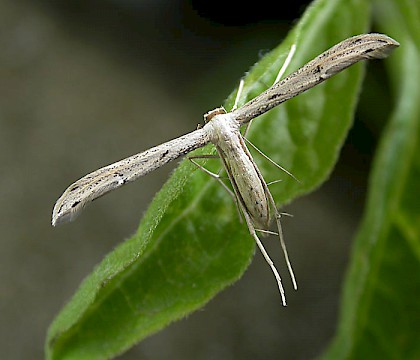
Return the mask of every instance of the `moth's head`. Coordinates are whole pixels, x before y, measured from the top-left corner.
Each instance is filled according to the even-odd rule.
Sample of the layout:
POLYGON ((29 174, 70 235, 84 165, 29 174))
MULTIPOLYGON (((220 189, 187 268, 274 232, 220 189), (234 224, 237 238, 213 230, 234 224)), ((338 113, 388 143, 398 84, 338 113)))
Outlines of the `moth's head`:
POLYGON ((216 108, 204 114, 204 120, 205 124, 206 124, 212 120, 216 115, 226 114, 228 112, 222 107, 218 107, 220 108, 216 108))

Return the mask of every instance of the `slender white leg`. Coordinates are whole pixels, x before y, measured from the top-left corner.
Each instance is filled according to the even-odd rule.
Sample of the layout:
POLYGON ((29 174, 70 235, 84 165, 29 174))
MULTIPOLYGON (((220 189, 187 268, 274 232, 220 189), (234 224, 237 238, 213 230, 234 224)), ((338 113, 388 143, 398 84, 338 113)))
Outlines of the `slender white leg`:
POLYGON ((232 111, 236 110, 238 107, 239 101, 243 91, 244 84, 244 80, 242 79, 241 79, 239 84, 237 93, 234 104, 231 110, 232 111))
POLYGON ((281 296, 283 306, 287 306, 285 294, 281 278, 273 262, 269 256, 257 234, 250 218, 244 207, 240 204, 249 230, 251 235, 254 239, 266 261, 271 268, 274 275, 276 279, 281 296))
POLYGON ((279 234, 276 232, 268 230, 260 229, 255 229, 256 232, 260 232, 265 234, 274 235, 278 236, 279 234))
POLYGON ((253 120, 251 120, 245 125, 245 129, 243 133, 243 137, 246 138, 246 136, 247 136, 253 120))
MULTIPOLYGON (((281 79, 290 63, 293 56, 296 50, 296 46, 297 45, 293 44, 290 49, 288 54, 274 82, 273 81, 273 85, 277 83, 281 79)), ((251 119, 246 125, 243 135, 245 137, 247 136, 252 123, 251 119)), ((242 79, 239 87, 242 93, 243 84, 243 81, 242 79), (241 88, 241 84, 242 82, 242 86, 241 88)), ((238 98, 238 94, 235 101, 234 109, 232 111, 236 109, 235 105, 237 105, 238 98)), ((239 89, 238 92, 239 94, 239 89)))
POLYGON ((267 183, 267 187, 268 186, 278 183, 283 181, 280 179, 276 180, 275 180, 267 183))
MULTIPOLYGON (((245 141, 253 147, 258 153, 275 166, 290 176, 296 181, 300 183, 300 181, 291 173, 280 165, 275 162, 270 158, 266 155, 260 150, 250 141, 244 137, 243 137, 245 141)), ((274 181, 277 182, 279 181, 274 181)))
POLYGON ((297 284, 296 280, 288 254, 285 242, 284 240, 282 228, 280 218, 281 220, 281 215, 278 211, 274 200, 271 194, 268 189, 267 185, 265 185, 268 198, 270 202, 275 213, 276 224, 277 226, 280 242, 283 252, 284 256, 293 285, 294 289, 297 290, 297 284))
POLYGON ((220 176, 219 174, 216 174, 210 171, 201 165, 199 164, 194 160, 192 159, 199 158, 218 158, 218 156, 208 155, 205 155, 201 156, 192 156, 187 158, 196 166, 201 170, 210 176, 216 179, 235 200, 236 202, 236 199, 235 195, 227 186, 223 181, 220 176))
POLYGON ((219 156, 215 155, 199 155, 195 156, 191 156, 187 158, 196 166, 201 170, 218 181, 222 186, 229 194, 232 198, 235 203, 238 213, 240 221, 242 222, 241 212, 238 204, 238 200, 236 196, 233 191, 229 189, 229 188, 223 181, 219 174, 216 174, 210 171, 195 161, 194 160, 194 159, 213 158, 219 158, 219 156))
POLYGON ((285 72, 293 57, 296 50, 296 44, 293 44, 290 49, 285 61, 282 66, 273 84, 277 83, 283 76, 285 72))

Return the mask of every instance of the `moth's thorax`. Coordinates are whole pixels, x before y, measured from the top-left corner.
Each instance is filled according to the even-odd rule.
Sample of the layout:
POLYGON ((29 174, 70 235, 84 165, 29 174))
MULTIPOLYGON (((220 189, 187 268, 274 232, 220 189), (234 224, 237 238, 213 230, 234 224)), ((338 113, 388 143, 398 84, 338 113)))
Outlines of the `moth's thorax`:
POLYGON ((237 137, 240 126, 239 122, 233 117, 232 113, 223 113, 222 109, 218 108, 206 114, 207 115, 206 120, 207 122, 204 128, 206 131, 211 142, 216 145, 224 142, 228 142, 233 137, 237 137))

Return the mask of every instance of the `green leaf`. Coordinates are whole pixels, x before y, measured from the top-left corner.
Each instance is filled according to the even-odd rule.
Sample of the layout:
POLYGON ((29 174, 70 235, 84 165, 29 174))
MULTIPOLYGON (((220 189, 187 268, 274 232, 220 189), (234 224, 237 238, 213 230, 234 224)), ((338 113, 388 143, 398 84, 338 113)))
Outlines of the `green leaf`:
MULTIPOLYGON (((245 225, 239 221, 235 205, 222 187, 187 161, 183 161, 155 198, 142 221, 136 235, 123 243, 107 256, 84 281, 74 296, 59 314, 49 329, 46 345, 47 359, 98 359, 109 358, 122 352, 145 337, 201 307, 224 288, 240 278, 252 259, 255 247, 245 225)), ((301 182, 296 182, 265 161, 255 158, 267 181, 282 179, 271 191, 279 206, 316 188, 327 178, 333 167, 352 120, 363 74, 363 66, 358 64, 317 87, 273 110, 254 122, 250 136, 252 141, 265 153, 293 173, 301 182)), ((271 85, 293 42, 298 46, 289 70, 294 70, 329 47, 350 36, 367 32, 369 20, 369 8, 365 0, 318 0, 311 5, 285 41, 253 67, 246 78, 243 101, 250 99, 271 85)), ((226 108, 230 109, 236 90, 226 102, 226 108)), ((195 154, 214 152, 211 145, 195 154)), ((209 162, 208 166, 214 170, 215 164, 209 162)), ((267 277, 273 276, 267 266, 267 277)), ((272 286, 277 286, 273 278, 272 286)))
POLYGON ((396 95, 395 109, 383 134, 376 156, 370 178, 369 193, 364 217, 353 248, 351 264, 345 284, 337 336, 325 355, 322 359, 420 359, 419 329, 420 317, 419 301, 420 297, 420 146, 420 70, 418 66, 420 62, 420 26, 418 21, 420 14, 420 3, 406 0, 379 0, 376 9, 378 27, 399 41, 402 45, 387 62, 393 85, 393 90, 396 95))

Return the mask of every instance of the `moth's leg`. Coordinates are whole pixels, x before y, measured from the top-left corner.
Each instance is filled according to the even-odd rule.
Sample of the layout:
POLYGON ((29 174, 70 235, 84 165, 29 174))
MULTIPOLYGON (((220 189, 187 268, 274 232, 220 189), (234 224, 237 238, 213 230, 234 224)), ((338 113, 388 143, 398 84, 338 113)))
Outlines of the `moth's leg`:
MULTIPOLYGON (((275 166, 284 172, 298 182, 300 182, 293 174, 283 167, 272 160, 271 158, 266 155, 260 150, 249 140, 244 137, 243 137, 245 141, 253 147, 258 153, 275 166)), ((271 184, 279 181, 275 181, 270 183, 271 184)))
POLYGON ((219 157, 218 155, 206 154, 208 155, 205 154, 201 155, 191 155, 187 156, 189 160, 194 159, 218 159, 219 157))
POLYGON ((270 230, 258 229, 255 228, 256 233, 257 232, 260 232, 264 234, 270 235, 274 235, 278 236, 278 233, 270 230))
POLYGON ((280 69, 274 82, 273 85, 279 81, 283 76, 293 57, 296 50, 296 44, 292 44, 292 45, 286 58, 281 68, 280 69))
POLYGON ((287 306, 285 294, 281 278, 273 262, 269 256, 257 234, 251 219, 245 208, 241 204, 241 208, 243 212, 249 231, 251 235, 254 239, 261 252, 269 266, 270 266, 273 273, 276 279, 282 300, 283 306, 287 306))
POLYGON ((281 219, 282 213, 279 212, 276 206, 274 199, 265 182, 263 180, 264 189, 265 187, 266 194, 274 211, 275 220, 277 226, 279 239, 287 266, 293 285, 294 289, 297 290, 297 284, 293 269, 290 261, 289 258, 286 246, 284 239, 281 223, 281 219))
POLYGON ((246 136, 247 136, 253 120, 252 118, 245 126, 245 129, 243 133, 243 137, 246 138, 246 136))
MULTIPOLYGON (((287 68, 290 63, 293 56, 296 50, 296 46, 294 43, 291 47, 285 60, 277 75, 275 80, 273 83, 273 85, 280 81, 284 74, 287 68)), ((248 134, 249 130, 252 123, 252 119, 246 124, 245 129, 243 135, 245 138, 248 134)), ((236 101, 235 99, 235 103, 236 105, 236 101)))
POLYGON ((243 77, 240 81, 238 88, 237 94, 236 95, 234 104, 231 110, 230 110, 231 112, 237 109, 238 107, 239 101, 243 91, 244 83, 243 77))
POLYGON ((267 187, 268 186, 278 183, 283 181, 280 179, 276 180, 274 180, 267 183, 267 187))
MULTIPOLYGON (((237 94, 236 95, 234 104, 231 110, 230 110, 231 112, 237 109, 238 107, 239 101, 243 91, 244 85, 244 80, 243 77, 240 81, 238 88, 237 94)), ((243 136, 246 136, 250 127, 252 120, 248 122, 245 127, 244 134, 243 136)))
POLYGON ((196 166, 201 170, 218 181, 222 186, 229 194, 232 198, 235 203, 238 213, 240 219, 241 221, 241 212, 240 212, 237 198, 233 191, 224 183, 220 175, 212 172, 207 169, 195 161, 194 159, 200 159, 219 158, 219 156, 217 155, 197 155, 195 156, 189 156, 188 159, 196 166))

